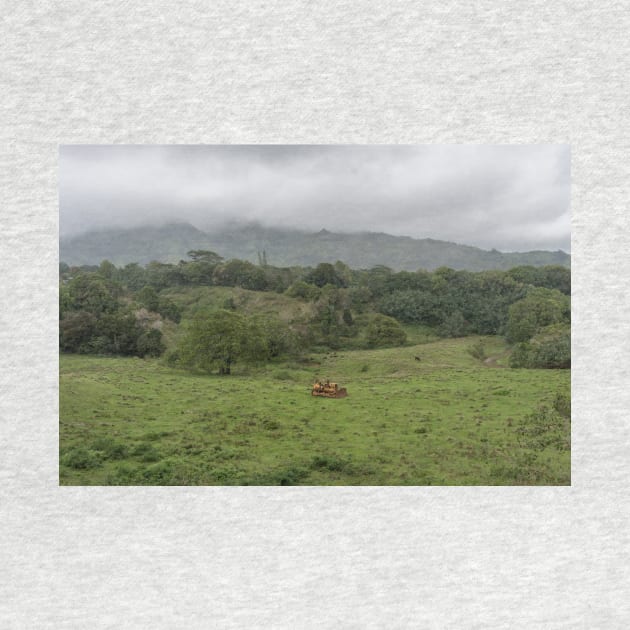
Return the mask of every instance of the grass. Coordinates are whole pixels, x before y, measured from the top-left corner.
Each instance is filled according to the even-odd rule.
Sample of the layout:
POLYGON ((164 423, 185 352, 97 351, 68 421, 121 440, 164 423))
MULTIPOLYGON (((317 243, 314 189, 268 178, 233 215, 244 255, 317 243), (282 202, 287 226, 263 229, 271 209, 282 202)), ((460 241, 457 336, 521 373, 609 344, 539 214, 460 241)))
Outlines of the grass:
MULTIPOLYGON (((558 393, 570 391, 569 370, 523 370, 489 367, 467 351, 479 337, 431 341, 422 330, 411 340, 419 345, 371 351, 341 351, 312 355, 307 363, 285 362, 256 367, 240 365, 230 377, 192 374, 167 367, 158 360, 61 355, 60 362, 60 484, 280 485, 465 485, 570 484, 570 423, 552 410, 558 393), (332 379, 348 389, 349 397, 340 400, 312 397, 309 390, 315 377, 332 379), (543 439, 549 422, 540 408, 543 404, 553 416, 553 439, 543 439)), ((506 347, 500 338, 482 338, 487 357, 497 357, 494 366, 505 364, 506 347)))
POLYGON ((229 301, 237 309, 247 314, 270 315, 278 315, 283 321, 287 321, 308 315, 312 315, 312 304, 307 301, 292 298, 285 295, 272 292, 252 291, 235 287, 202 286, 200 287, 172 288, 164 290, 161 294, 169 298, 181 308, 186 311, 189 317, 199 311, 212 310, 226 307, 229 301))

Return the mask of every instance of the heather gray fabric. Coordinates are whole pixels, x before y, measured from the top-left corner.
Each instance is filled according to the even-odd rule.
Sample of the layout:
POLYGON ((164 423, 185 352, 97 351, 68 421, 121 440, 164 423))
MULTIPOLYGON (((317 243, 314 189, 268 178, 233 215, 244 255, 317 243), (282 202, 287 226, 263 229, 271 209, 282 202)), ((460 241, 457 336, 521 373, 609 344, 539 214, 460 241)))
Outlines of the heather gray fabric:
POLYGON ((628 589, 628 387, 626 315, 629 91, 629 14, 623 2, 404 2, 379 3, 305 2, 3 3, 0 45, 1 106, 0 171, 2 196, 1 425, 3 450, 0 460, 0 627, 10 628, 626 628, 630 620, 628 589), (58 488, 57 227, 57 145, 67 143, 246 143, 571 143, 573 184, 573 486, 555 488, 58 488))

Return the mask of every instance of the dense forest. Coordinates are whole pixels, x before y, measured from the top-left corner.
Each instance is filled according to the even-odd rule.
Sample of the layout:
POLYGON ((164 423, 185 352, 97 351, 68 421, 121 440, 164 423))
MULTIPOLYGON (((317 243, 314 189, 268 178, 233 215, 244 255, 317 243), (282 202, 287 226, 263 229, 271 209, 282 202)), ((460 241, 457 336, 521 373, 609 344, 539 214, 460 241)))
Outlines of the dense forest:
MULTIPOLYGON (((238 259, 225 260, 210 250, 190 250, 187 259, 175 264, 152 262, 144 266, 134 263, 118 267, 105 259, 100 265, 75 267, 60 262, 60 351, 102 355, 163 356, 169 364, 197 370, 230 373, 234 363, 269 361, 282 356, 299 356, 311 350, 363 349, 403 345, 408 341, 404 325, 420 326, 438 337, 463 337, 469 335, 502 335, 512 346, 510 367, 541 368, 570 368, 570 270, 563 266, 520 266, 504 271, 458 271, 444 266, 433 271, 395 271, 382 265, 366 269, 352 269, 341 261, 308 267, 278 267, 268 264, 265 252, 258 253, 258 264, 238 259), (282 312, 258 312, 243 307, 245 292, 275 294, 296 307, 282 312), (233 287, 240 293, 228 293, 221 303, 203 306, 190 299, 191 290, 201 287, 233 287)), ((484 349, 480 346, 470 350, 483 359, 484 349)))

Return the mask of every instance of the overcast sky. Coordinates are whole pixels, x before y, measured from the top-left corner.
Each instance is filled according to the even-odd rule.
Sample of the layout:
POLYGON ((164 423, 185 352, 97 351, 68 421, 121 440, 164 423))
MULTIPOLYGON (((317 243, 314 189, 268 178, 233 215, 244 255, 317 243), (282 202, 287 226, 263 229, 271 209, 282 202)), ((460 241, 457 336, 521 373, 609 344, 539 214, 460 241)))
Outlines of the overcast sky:
POLYGON ((427 237, 506 251, 541 249, 570 251, 570 153, 568 145, 516 145, 336 146, 332 145, 104 146, 70 145, 60 147, 60 230, 62 237, 98 228, 155 225, 170 221, 186 221, 204 230, 228 221, 237 220, 317 231, 323 228, 333 231, 372 231, 423 238, 427 237))

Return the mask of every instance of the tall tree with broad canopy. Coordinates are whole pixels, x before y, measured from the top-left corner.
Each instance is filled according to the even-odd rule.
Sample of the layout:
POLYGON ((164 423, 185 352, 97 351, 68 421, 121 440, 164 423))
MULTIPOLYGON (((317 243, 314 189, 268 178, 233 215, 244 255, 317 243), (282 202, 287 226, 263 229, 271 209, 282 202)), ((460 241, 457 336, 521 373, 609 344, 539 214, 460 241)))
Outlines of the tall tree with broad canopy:
POLYGON ((242 360, 262 360, 268 356, 268 348, 260 328, 252 321, 240 313, 224 310, 208 313, 200 313, 191 321, 186 332, 179 345, 179 354, 182 364, 190 369, 211 372, 217 369, 219 374, 229 375, 235 362, 242 360))

